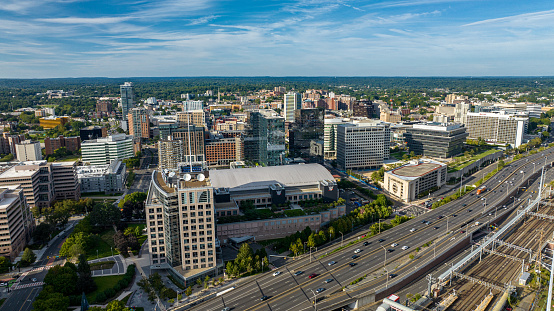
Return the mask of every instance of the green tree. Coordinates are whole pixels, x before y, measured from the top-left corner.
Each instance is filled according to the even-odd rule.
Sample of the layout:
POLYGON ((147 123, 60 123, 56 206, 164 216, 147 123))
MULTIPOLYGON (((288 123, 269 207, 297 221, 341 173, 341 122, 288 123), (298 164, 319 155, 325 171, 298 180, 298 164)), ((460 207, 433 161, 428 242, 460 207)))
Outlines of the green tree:
POLYGON ((35 262, 36 258, 36 256, 33 251, 29 248, 27 247, 24 251, 21 260, 27 264, 25 265, 29 265, 35 262))
POLYGON ((78 274, 78 279, 77 286, 78 292, 82 292, 89 293, 96 289, 96 285, 92 278, 92 273, 89 265, 85 255, 83 253, 79 256, 77 272, 78 274))
POLYGON ((5 257, 1 256, 0 259, 0 272, 5 273, 9 271, 9 268, 13 267, 9 259, 5 257))
POLYGON ((316 247, 316 242, 315 235, 312 231, 312 234, 308 237, 307 246, 308 247, 313 248, 311 247, 316 247))
POLYGON ((91 225, 94 226, 104 227, 116 226, 120 223, 121 219, 121 211, 116 207, 113 204, 107 203, 101 204, 95 206, 92 212, 90 212, 89 217, 91 225))
POLYGON ((50 269, 49 269, 44 279, 45 284, 53 286, 54 291, 62 294, 66 296, 72 295, 77 293, 75 285, 77 282, 78 277, 76 271, 68 267, 57 265, 50 269))
POLYGON ((188 298, 192 293, 192 288, 190 285, 185 291, 185 294, 188 298))
POLYGON ((38 311, 52 311, 67 310, 70 304, 69 302, 69 298, 61 293, 54 292, 47 293, 43 290, 35 302, 33 302, 33 310, 38 311), (45 295, 42 293, 44 292, 47 294, 45 295))

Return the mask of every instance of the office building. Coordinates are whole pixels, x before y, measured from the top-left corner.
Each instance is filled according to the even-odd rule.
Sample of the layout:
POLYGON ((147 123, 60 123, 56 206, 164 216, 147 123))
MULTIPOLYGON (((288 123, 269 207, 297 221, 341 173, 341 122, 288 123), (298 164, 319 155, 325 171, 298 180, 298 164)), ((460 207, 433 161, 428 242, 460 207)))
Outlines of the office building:
POLYGON ((251 161, 260 165, 273 166, 282 164, 282 159, 285 153, 285 119, 272 110, 257 110, 249 113, 249 122, 246 136, 244 140, 245 160, 251 161))
POLYGON ((179 140, 183 141, 184 153, 185 156, 192 156, 197 159, 203 161, 204 157, 205 147, 205 127, 199 127, 194 125, 190 125, 183 128, 178 128, 171 132, 171 139, 175 140, 179 140))
POLYGON ((100 192, 107 194, 120 193, 125 191, 126 171, 126 165, 120 160, 116 160, 107 165, 100 165, 78 166, 76 169, 77 178, 80 186, 81 193, 100 192))
POLYGON ((464 102, 468 101, 468 96, 461 95, 457 94, 448 94, 445 99, 447 105, 453 105, 464 102))
POLYGON ((284 95, 284 113, 285 121, 290 122, 294 122, 295 115, 294 111, 302 108, 302 99, 301 94, 293 92, 290 92, 284 95))
POLYGON ((96 106, 96 112, 101 115, 107 115, 113 111, 112 103, 109 101, 102 100, 98 100, 96 106))
POLYGON ((336 159, 337 141, 337 129, 338 125, 346 123, 350 120, 347 119, 339 118, 325 118, 324 121, 324 159, 336 159))
POLYGON ((90 126, 80 129, 80 135, 81 141, 97 139, 98 138, 107 137, 107 129, 106 127, 96 126, 90 126))
POLYGON ((24 249, 27 244, 31 239, 31 235, 35 227, 35 222, 30 209, 23 194, 23 191, 19 185, 7 186, 0 187, 0 211, 2 222, 0 228, 0 236, 2 236, 0 243, 0 256, 6 257, 12 262, 24 249))
POLYGON ((203 110, 203 101, 199 101, 187 100, 188 101, 183 101, 182 106, 183 104, 183 110, 181 111, 186 112, 199 110, 203 110))
POLYGON ((190 124, 200 127, 205 127, 206 125, 205 118, 205 114, 203 110, 193 110, 189 111, 183 112, 178 112, 176 113, 178 125, 180 127, 185 127, 190 124))
POLYGON ((352 106, 353 116, 354 117, 362 117, 371 118, 375 115, 374 107, 373 103, 367 99, 362 99, 352 106))
POLYGON ((466 125, 469 139, 476 139, 481 138, 488 142, 502 145, 509 144, 515 148, 519 147, 523 142, 523 136, 527 131, 529 119, 526 115, 512 114, 508 114, 503 111, 499 111, 501 112, 479 113, 468 112, 466 125))
POLYGON ((242 161, 244 160, 244 146, 243 141, 241 137, 236 137, 232 138, 228 138, 216 139, 210 142, 205 145, 205 156, 207 164, 211 167, 224 166, 229 166, 231 162, 242 161))
POLYGON ((126 82, 122 85, 120 85, 121 106, 122 110, 122 120, 127 121, 128 115, 128 114, 133 107, 134 109, 135 103, 135 98, 133 90, 133 83, 131 82, 126 82))
POLYGON ((411 127, 405 128, 404 138, 411 153, 412 151, 417 155, 422 155, 430 157, 445 158, 453 157, 458 154, 462 153, 463 146, 469 134, 466 132, 466 128, 459 124, 450 124, 429 122, 427 123, 415 124, 411 127))
POLYGON ((30 207, 37 207, 42 208, 51 206, 52 202, 56 200, 72 199, 77 201, 80 197, 80 190, 76 174, 76 162, 58 162, 50 163, 44 161, 34 161, 22 162, 8 169, 0 174, 0 187, 14 185, 21 185, 23 192, 30 207))
POLYGON ((185 161, 185 149, 183 140, 174 140, 169 137, 170 139, 166 140, 162 140, 158 141, 158 166, 160 171, 165 169, 174 170, 178 169, 179 164, 185 161))
POLYGON ((457 123, 466 124, 467 120, 467 113, 471 111, 471 105, 470 103, 462 102, 458 102, 460 103, 456 103, 454 115, 454 122, 457 123))
POLYGON ((100 138, 93 140, 84 141, 81 145, 82 162, 86 164, 95 165, 109 164, 114 160, 120 159, 121 160, 130 158, 134 156, 134 143, 133 136, 129 136, 124 134, 116 134, 104 138, 100 138))
POLYGON ((0 137, 0 154, 6 155, 12 153, 15 158, 16 152, 16 145, 26 140, 25 135, 21 134, 12 135, 8 132, 4 132, 0 137))
POLYGON ((391 195, 405 202, 409 202, 417 199, 419 194, 434 188, 439 188, 446 183, 447 171, 447 165, 439 162, 428 159, 422 159, 420 160, 413 160, 406 164, 398 168, 385 172, 384 179, 384 189, 391 195))
POLYGON ((310 162, 317 163, 323 163, 323 150, 316 154, 311 151, 312 142, 324 142, 324 122, 325 108, 309 108, 307 109, 299 109, 295 110, 295 121, 291 126, 289 133, 289 157, 301 157, 306 159, 310 162))
POLYGON ((397 123, 401 122, 401 118, 402 116, 398 113, 386 111, 381 111, 380 114, 380 120, 384 122, 393 123, 397 123))
POLYGON ((39 121, 40 126, 44 128, 45 130, 52 129, 56 128, 57 126, 62 125, 69 123, 69 117, 65 116, 59 117, 54 116, 50 116, 48 117, 40 118, 39 121))
POLYGON ((342 124, 337 127, 337 163, 340 168, 344 170, 351 169, 379 169, 382 165, 384 159, 388 159, 390 154, 390 141, 391 137, 390 130, 390 126, 386 123, 375 121, 366 122, 342 124))
POLYGON ((135 138, 148 139, 150 138, 150 122, 148 112, 145 108, 132 108, 129 112, 127 118, 129 126, 129 134, 135 137, 135 138))
POLYGON ((72 152, 77 152, 81 147, 81 137, 77 136, 73 137, 65 137, 61 135, 57 138, 50 138, 48 137, 44 139, 45 149, 45 155, 49 155, 54 154, 55 151, 63 147, 72 152))
POLYGON ((150 251, 152 264, 165 269, 182 284, 193 284, 196 279, 203 279, 207 276, 214 276, 218 273, 217 269, 223 269, 223 261, 218 262, 216 256, 216 234, 214 208, 214 195, 212 185, 204 164, 200 163, 192 163, 173 171, 153 171, 145 207, 150 251))
POLYGON ((35 161, 42 160, 42 154, 41 149, 40 142, 36 141, 27 140, 15 145, 16 152, 15 157, 20 161, 35 161))

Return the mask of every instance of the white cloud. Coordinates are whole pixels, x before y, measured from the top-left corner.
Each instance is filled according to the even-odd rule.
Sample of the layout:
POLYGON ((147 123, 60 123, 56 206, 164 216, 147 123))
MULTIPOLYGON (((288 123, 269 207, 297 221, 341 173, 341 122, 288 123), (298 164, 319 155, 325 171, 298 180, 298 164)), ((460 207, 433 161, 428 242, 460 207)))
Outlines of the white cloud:
POLYGON ((100 25, 118 23, 132 19, 129 17, 97 17, 93 18, 71 17, 66 17, 64 18, 55 18, 39 19, 35 19, 38 21, 51 23, 66 24, 83 24, 100 25))
POLYGON ((537 27, 550 27, 554 22, 554 10, 543 11, 537 12, 520 14, 511 16, 483 20, 463 25, 464 26, 491 25, 506 25, 512 27, 524 27, 528 28, 537 27))

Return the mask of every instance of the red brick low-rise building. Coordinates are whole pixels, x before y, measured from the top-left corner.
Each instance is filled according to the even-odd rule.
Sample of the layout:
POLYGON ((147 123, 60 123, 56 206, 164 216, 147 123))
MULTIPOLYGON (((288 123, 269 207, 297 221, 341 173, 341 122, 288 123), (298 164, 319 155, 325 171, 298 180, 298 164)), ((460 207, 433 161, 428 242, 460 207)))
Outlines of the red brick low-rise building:
POLYGON ((50 155, 54 153, 58 149, 64 147, 69 151, 73 152, 78 151, 81 147, 81 139, 79 136, 71 137, 65 137, 61 135, 57 138, 45 138, 44 142, 45 146, 45 155, 50 155))

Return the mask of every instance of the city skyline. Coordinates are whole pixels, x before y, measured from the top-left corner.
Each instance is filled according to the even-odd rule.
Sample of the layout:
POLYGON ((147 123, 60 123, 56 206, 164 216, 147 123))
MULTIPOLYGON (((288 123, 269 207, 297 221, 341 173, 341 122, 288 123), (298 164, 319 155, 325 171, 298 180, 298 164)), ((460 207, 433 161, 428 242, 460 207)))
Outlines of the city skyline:
POLYGON ((531 76, 552 75, 553 59, 548 55, 554 44, 554 11, 551 3, 544 1, 521 2, 515 1, 418 0, 412 1, 311 1, 307 0, 262 2, 218 1, 158 1, 118 2, 67 0, 7 0, 0 8, 0 78, 18 78, 170 76, 531 76))

